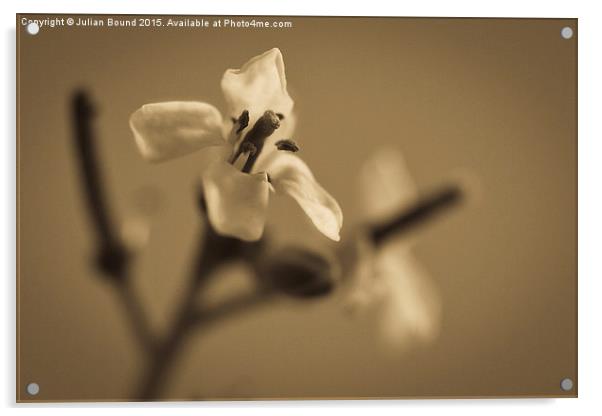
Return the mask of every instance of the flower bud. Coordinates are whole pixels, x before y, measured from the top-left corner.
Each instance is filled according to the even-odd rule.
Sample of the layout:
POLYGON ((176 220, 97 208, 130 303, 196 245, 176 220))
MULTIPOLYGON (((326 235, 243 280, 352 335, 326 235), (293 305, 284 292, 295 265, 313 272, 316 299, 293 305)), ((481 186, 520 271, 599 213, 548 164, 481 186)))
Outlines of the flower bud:
POLYGON ((335 264, 324 256, 303 248, 293 247, 286 247, 272 254, 262 262, 258 269, 259 278, 272 290, 294 297, 307 298, 323 296, 331 293, 337 282, 335 264))

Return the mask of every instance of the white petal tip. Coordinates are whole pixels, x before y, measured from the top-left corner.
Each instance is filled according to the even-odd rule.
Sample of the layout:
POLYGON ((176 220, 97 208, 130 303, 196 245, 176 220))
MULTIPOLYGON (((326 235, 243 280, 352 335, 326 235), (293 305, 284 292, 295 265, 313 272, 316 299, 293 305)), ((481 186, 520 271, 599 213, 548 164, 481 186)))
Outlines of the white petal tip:
POLYGON ((279 48, 275 47, 265 52, 264 55, 271 54, 275 54, 282 55, 282 54, 279 48))
POLYGON ((293 102, 287 91, 287 86, 284 63, 281 51, 276 47, 250 59, 238 69, 230 69, 226 70, 222 79, 221 85, 231 116, 237 116, 245 109, 249 110, 252 119, 262 114, 267 109, 271 109, 276 112, 289 115, 293 107, 293 102))

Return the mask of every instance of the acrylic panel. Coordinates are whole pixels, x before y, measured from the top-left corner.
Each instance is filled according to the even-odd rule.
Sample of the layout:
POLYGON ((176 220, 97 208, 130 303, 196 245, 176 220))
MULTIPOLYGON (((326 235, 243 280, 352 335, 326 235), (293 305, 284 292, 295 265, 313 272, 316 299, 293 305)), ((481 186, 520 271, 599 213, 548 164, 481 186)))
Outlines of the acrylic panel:
POLYGON ((577 397, 577 19, 213 16, 59 15, 17 15, 17 400, 21 402, 85 401, 515 397, 577 397))

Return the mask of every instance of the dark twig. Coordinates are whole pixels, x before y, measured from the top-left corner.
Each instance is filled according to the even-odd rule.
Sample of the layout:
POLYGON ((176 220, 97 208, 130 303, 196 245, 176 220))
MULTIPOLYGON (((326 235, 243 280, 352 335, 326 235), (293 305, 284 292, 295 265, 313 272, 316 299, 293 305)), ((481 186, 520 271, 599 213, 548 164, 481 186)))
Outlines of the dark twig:
POLYGON ((414 205, 402 212, 392 220, 384 223, 371 226, 370 231, 373 242, 378 245, 391 236, 398 235, 411 229, 431 219, 435 216, 458 204, 462 200, 463 194, 459 187, 451 185, 443 188, 421 199, 414 205))
POLYGON ((139 341, 140 346, 144 348, 148 353, 152 353, 156 347, 157 341, 151 330, 144 310, 136 295, 130 279, 124 279, 123 281, 117 282, 116 292, 121 299, 121 303, 131 323, 131 326, 135 336, 139 341))
POLYGON ((113 225, 106 196, 102 184, 102 175, 100 170, 92 124, 96 111, 87 94, 83 91, 79 91, 74 94, 72 104, 72 110, 74 126, 74 143, 77 153, 81 171, 82 185, 88 210, 98 239, 99 250, 97 260, 98 267, 109 276, 118 279, 123 279, 129 262, 129 254, 120 241, 113 225))
POLYGON ((96 265, 114 284, 122 304, 131 323, 133 331, 141 346, 146 350, 152 350, 154 343, 154 339, 142 308, 132 290, 128 271, 131 255, 126 249, 115 230, 114 223, 111 217, 108 200, 102 185, 102 174, 96 147, 96 138, 94 134, 93 121, 96 114, 96 110, 88 95, 85 91, 78 91, 73 95, 72 104, 72 112, 74 128, 74 144, 77 154, 81 173, 82 187, 86 204, 97 240, 98 249, 96 260, 96 265))

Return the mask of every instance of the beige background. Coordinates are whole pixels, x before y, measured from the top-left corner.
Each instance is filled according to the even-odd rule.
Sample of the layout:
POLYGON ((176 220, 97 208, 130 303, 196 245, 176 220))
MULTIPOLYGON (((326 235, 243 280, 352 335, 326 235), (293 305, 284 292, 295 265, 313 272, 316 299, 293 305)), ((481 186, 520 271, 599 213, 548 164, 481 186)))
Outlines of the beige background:
MULTIPOLYGON (((424 229, 415 251, 436 282, 443 301, 442 333, 434 343, 396 351, 377 341, 371 317, 351 322, 341 312, 335 298, 306 303, 284 302, 215 328, 192 341, 178 365, 166 396, 170 398, 254 398, 446 396, 574 396, 558 389, 562 377, 577 378, 576 303, 577 270, 576 249, 576 87, 577 39, 561 39, 560 29, 569 24, 577 33, 577 20, 361 18, 285 18, 294 22, 293 29, 143 29, 43 28, 38 36, 28 36, 18 23, 19 169, 18 398, 29 401, 24 388, 32 380, 42 387, 36 400, 128 400, 144 364, 123 320, 113 293, 88 264, 94 248, 79 186, 70 134, 69 93, 78 86, 89 87, 101 107, 97 125, 106 177, 116 211, 123 220, 140 213, 150 196, 158 200, 150 241, 135 261, 135 283, 158 331, 164 330, 184 283, 199 225, 192 192, 203 156, 194 155, 160 165, 148 165, 139 157, 128 127, 128 115, 143 103, 170 100, 203 100, 225 109, 218 82, 224 70, 274 46, 283 51, 290 88, 300 117, 296 135, 304 156, 323 185, 338 199, 345 213, 344 239, 358 219, 355 176, 366 155, 379 145, 392 144, 402 149, 422 190, 446 180, 458 167, 474 172, 482 184, 480 203, 465 207, 424 229)), ((270 226, 283 236, 315 244, 328 244, 309 227, 295 204, 282 198, 272 206, 270 226), (285 219, 288 209, 297 214, 285 219)))

